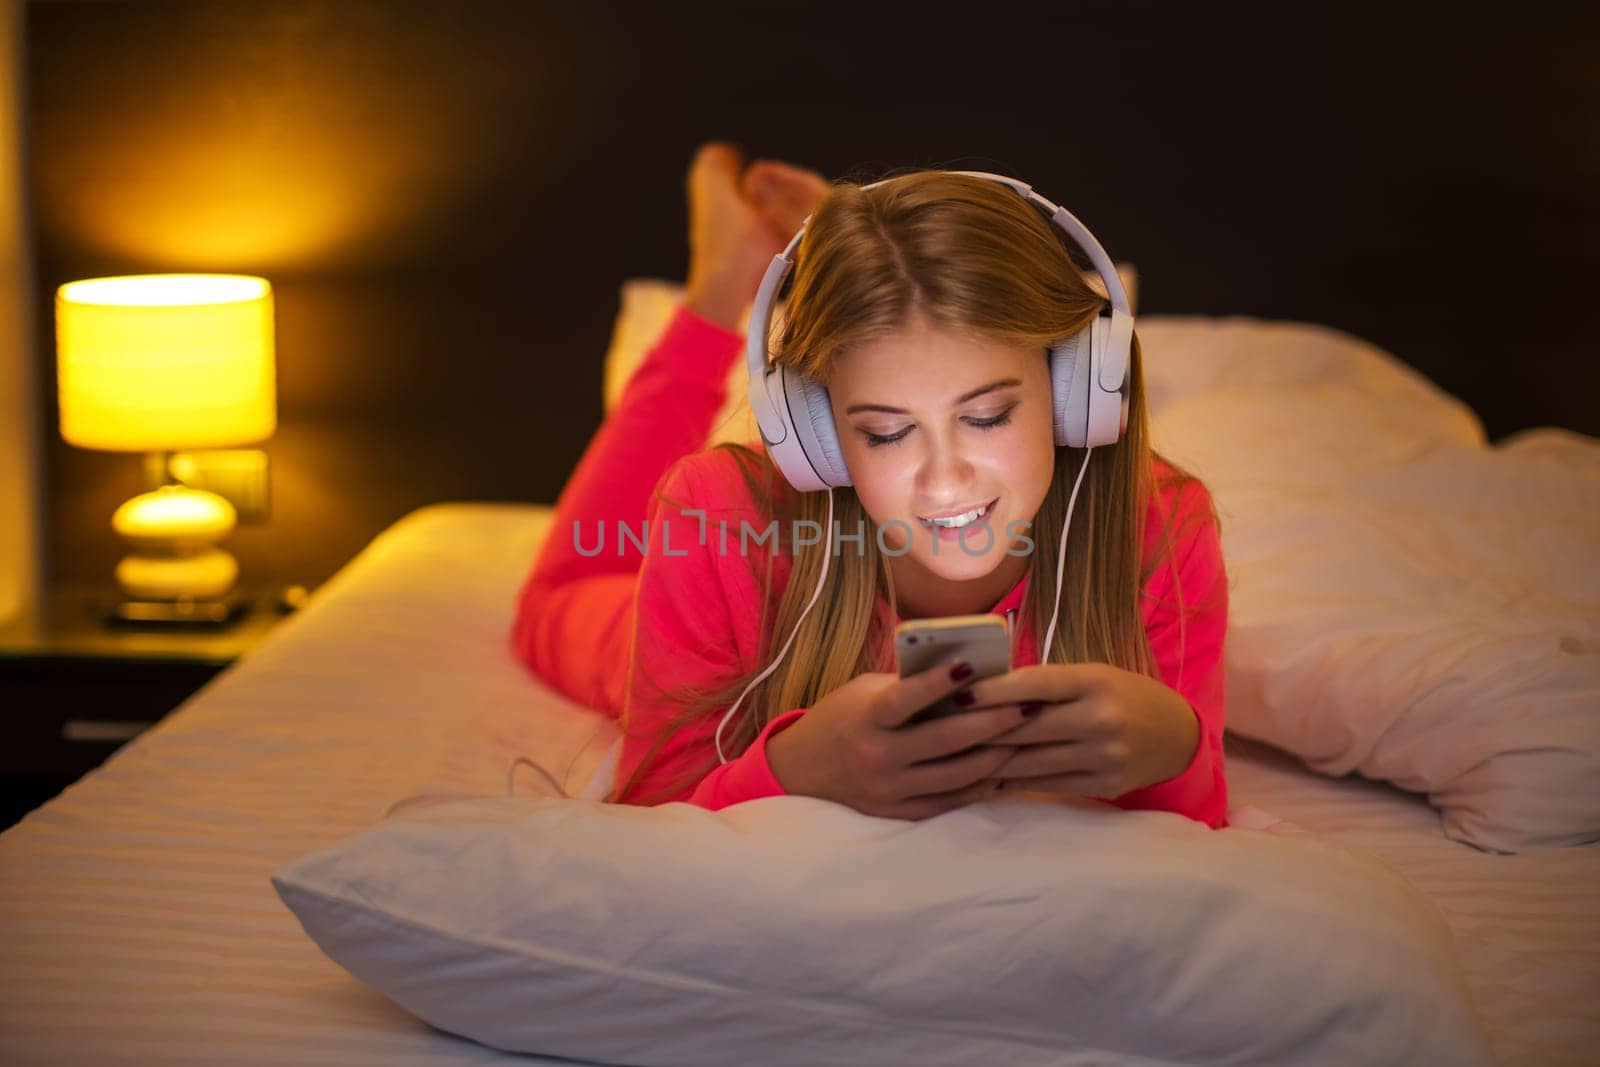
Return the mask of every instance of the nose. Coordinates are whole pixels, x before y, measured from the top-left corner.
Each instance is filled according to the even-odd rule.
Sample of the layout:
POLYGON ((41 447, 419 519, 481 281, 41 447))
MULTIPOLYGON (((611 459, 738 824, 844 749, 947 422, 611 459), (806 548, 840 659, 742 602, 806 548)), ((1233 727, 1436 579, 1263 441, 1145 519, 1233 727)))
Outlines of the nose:
POLYGON ((919 499, 931 506, 956 506, 971 502, 968 498, 973 482, 974 467, 953 433, 940 434, 930 431, 921 435, 926 446, 917 471, 916 489, 919 499))

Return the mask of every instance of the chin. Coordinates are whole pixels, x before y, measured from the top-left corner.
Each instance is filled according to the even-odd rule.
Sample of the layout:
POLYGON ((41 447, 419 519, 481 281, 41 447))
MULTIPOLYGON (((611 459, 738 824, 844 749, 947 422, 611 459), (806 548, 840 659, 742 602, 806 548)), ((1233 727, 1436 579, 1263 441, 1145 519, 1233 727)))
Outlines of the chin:
POLYGON ((941 578, 952 581, 967 581, 983 578, 995 571, 1006 558, 1006 544, 996 535, 992 547, 981 555, 976 553, 976 547, 984 544, 987 539, 980 531, 972 535, 970 551, 958 543, 941 542, 935 557, 932 537, 926 530, 920 531, 910 555, 929 572, 941 578))
POLYGON ((963 556, 958 560, 953 559, 941 549, 941 555, 936 559, 918 556, 918 562, 932 574, 942 579, 953 582, 973 581, 986 577, 995 571, 999 565, 999 553, 994 557, 971 557, 963 556))

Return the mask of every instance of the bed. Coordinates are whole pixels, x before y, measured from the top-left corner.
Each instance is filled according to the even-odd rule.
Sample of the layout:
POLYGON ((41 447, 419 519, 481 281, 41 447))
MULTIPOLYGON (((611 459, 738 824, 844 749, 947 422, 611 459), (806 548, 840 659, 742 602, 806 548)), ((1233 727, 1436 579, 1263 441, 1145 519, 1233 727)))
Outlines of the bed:
MULTIPOLYGON (((504 1053, 434 1029, 347 973, 319 951, 274 893, 268 876, 284 864, 380 821, 400 800, 536 790, 535 774, 508 772, 520 756, 556 769, 568 794, 581 793, 617 736, 614 725, 543 687, 506 653, 514 593, 551 516, 544 506, 466 502, 425 506, 382 533, 264 642, 171 715, 0 837, 1 1057, 8 1063, 396 1063, 573 1062, 504 1053)), ((1321 836, 1380 858, 1438 904, 1454 936, 1463 970, 1499 1063, 1588 1063, 1600 1037, 1600 846, 1529 848, 1502 855, 1445 836, 1440 809, 1419 793, 1356 774, 1332 776, 1265 742, 1230 733, 1227 744, 1232 816, 1237 824, 1321 836)), ((1175 414, 1181 397, 1227 391, 1216 378, 1184 380, 1153 374, 1153 397, 1175 414)), ((1173 320, 1164 327, 1188 336, 1219 324, 1173 320)), ((1172 421, 1168 441, 1182 444, 1180 422, 1172 421)), ((1152 318, 1147 347, 1164 329, 1152 318)))

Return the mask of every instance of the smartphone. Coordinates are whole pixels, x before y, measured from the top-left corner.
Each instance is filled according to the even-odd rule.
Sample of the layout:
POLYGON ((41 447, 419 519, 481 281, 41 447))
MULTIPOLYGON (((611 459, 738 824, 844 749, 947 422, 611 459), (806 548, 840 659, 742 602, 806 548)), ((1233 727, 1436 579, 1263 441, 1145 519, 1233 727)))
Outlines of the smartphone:
MULTIPOLYGON (((926 670, 936 665, 966 661, 974 667, 972 681, 1006 673, 1011 668, 1010 637, 1005 619, 992 613, 908 620, 897 625, 894 635, 898 674, 903 678, 926 670)), ((919 711, 907 720, 908 726, 970 710, 954 703, 947 697, 919 711)))

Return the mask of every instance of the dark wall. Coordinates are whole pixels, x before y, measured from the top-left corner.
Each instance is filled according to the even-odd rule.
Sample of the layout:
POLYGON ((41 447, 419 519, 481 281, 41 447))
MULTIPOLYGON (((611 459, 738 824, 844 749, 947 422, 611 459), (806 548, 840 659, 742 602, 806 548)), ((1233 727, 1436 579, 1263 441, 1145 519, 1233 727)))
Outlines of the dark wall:
POLYGON ((1475 407, 1493 437, 1536 424, 1600 433, 1600 382, 1582 309, 1596 281, 1600 53, 1593 20, 1341 13, 1292 23, 1062 4, 909 17, 897 6, 209 1, 165 3, 34 3, 28 8, 28 134, 36 245, 49 531, 56 578, 104 579, 121 551, 108 527, 113 508, 141 488, 137 457, 74 450, 56 432, 52 297, 61 282, 103 274, 195 270, 264 274, 277 289, 280 430, 270 441, 275 511, 269 524, 241 528, 229 543, 253 580, 319 582, 407 510, 448 499, 552 501, 599 419, 601 362, 624 278, 686 275, 684 170, 698 142, 730 137, 749 151, 860 179, 906 164, 996 170, 1021 176, 1086 220, 1115 256, 1140 267, 1143 312, 1239 314, 1330 323, 1384 346, 1475 407))

